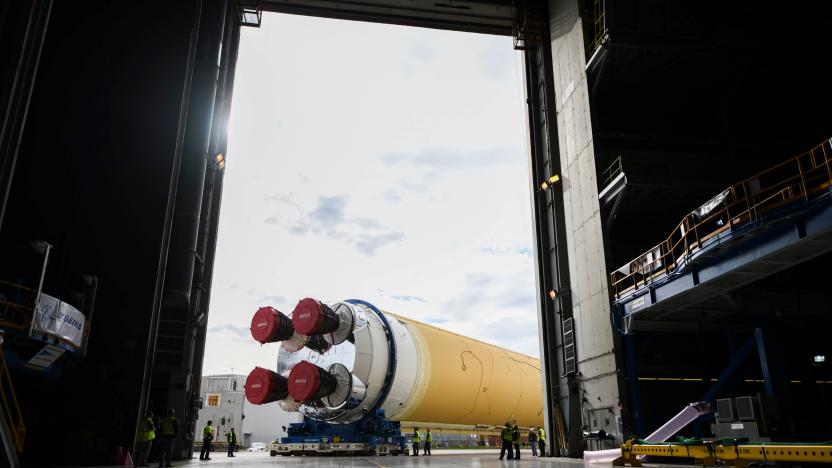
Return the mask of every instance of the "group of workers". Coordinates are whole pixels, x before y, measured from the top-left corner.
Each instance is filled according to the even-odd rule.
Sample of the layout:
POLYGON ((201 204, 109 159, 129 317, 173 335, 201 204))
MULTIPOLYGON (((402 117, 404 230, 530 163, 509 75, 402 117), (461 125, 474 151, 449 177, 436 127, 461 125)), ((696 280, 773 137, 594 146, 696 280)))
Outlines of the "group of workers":
POLYGON ((140 420, 136 438, 136 456, 134 461, 135 465, 141 467, 148 466, 147 461, 154 443, 159 447, 159 467, 164 468, 171 467, 174 441, 179 432, 179 424, 175 416, 175 411, 171 408, 165 418, 155 418, 152 412, 148 411, 145 417, 140 420))
MULTIPOLYGON (((175 416, 175 411, 171 408, 165 418, 154 418, 153 413, 149 410, 145 417, 140 420, 136 438, 136 456, 133 464, 138 467, 146 467, 153 445, 157 443, 159 456, 159 468, 168 468, 173 466, 172 462, 175 439, 179 432, 179 423, 175 416)), ((203 445, 199 460, 210 460, 211 443, 214 438, 214 428, 210 419, 203 429, 203 445)), ((226 436, 228 444, 228 456, 233 458, 237 443, 237 436, 233 427, 226 436)))
MULTIPOLYGON (((212 425, 212 420, 208 420, 206 425, 202 431, 202 441, 203 439, 202 449, 200 453, 200 460, 211 460, 210 455, 212 442, 214 439, 214 428, 212 425)), ((234 428, 232 426, 226 436, 228 448, 227 457, 235 457, 234 453, 236 449, 237 441, 237 436, 234 428)))
MULTIPOLYGON (((414 432, 412 438, 413 452, 410 456, 418 456, 421 442, 421 434, 418 427, 414 427, 414 432)), ((430 427, 426 431, 424 444, 423 449, 424 450, 423 455, 431 455, 431 448, 432 440, 433 436, 430 427)))
MULTIPOLYGON (((520 449, 521 443, 519 427, 506 422, 501 431, 502 446, 499 459, 502 460, 507 455, 508 459, 520 460, 520 449)), ((528 441, 532 449, 533 456, 538 456, 538 450, 541 457, 545 456, 545 430, 541 427, 533 427, 529 429, 528 441)))

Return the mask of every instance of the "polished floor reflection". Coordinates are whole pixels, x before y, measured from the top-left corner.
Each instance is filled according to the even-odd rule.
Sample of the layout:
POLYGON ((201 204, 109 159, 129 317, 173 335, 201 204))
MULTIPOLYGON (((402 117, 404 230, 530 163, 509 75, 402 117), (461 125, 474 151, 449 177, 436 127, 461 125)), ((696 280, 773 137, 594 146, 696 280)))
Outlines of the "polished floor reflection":
MULTIPOLYGON (((488 468, 532 467, 549 468, 584 468, 583 460, 571 460, 559 458, 536 458, 524 452, 521 460, 498 460, 499 451, 489 450, 460 450, 444 451, 434 450, 434 456, 404 457, 278 457, 270 457, 266 452, 254 453, 240 453, 234 458, 228 458, 222 453, 214 453, 210 461, 193 460, 188 462, 177 462, 174 466, 184 466, 190 468, 201 466, 213 468, 224 467, 245 468, 250 467, 255 468, 271 466, 309 467, 313 466, 330 467, 423 467, 448 468, 455 467, 488 468)), ((590 465, 586 464, 586 468, 611 468, 611 464, 602 464, 590 465)), ((650 465, 651 468, 656 468, 663 465, 650 465)))
POLYGON ((414 457, 409 456, 359 457, 271 457, 266 453, 240 453, 234 458, 229 458, 223 453, 214 453, 210 461, 193 460, 186 463, 175 463, 176 466, 186 466, 190 468, 203 465, 211 467, 226 466, 238 468, 253 467, 263 467, 267 465, 301 467, 315 466, 328 467, 479 467, 483 468, 520 466, 527 467, 551 467, 555 465, 580 467, 582 462, 572 462, 568 461, 559 463, 554 459, 541 459, 532 457, 530 453, 520 460, 498 460, 499 450, 434 450, 434 455, 414 457))

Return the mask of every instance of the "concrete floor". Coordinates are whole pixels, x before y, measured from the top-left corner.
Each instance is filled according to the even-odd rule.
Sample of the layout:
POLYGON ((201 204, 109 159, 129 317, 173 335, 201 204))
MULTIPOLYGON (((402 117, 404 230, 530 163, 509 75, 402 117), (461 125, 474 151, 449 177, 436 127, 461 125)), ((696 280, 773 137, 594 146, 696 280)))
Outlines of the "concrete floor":
MULTIPOLYGON (((211 461, 192 460, 188 462, 176 462, 175 467, 189 467, 205 466, 210 468, 227 467, 241 468, 274 466, 309 467, 313 466, 330 467, 429 467, 444 468, 457 467, 490 468, 536 467, 545 468, 584 468, 584 461, 559 458, 536 458, 531 456, 531 452, 521 452, 521 460, 498 460, 499 450, 434 450, 433 456, 405 457, 279 457, 270 457, 267 452, 241 452, 234 458, 229 458, 223 453, 213 453, 211 461)), ((611 464, 598 464, 596 465, 586 465, 586 468, 611 468, 611 464)), ((663 465, 650 465, 650 468, 658 468, 663 465)), ((674 468, 680 468, 684 465, 674 465, 674 468)))
MULTIPOLYGON (((211 461, 200 461, 196 459, 189 462, 177 462, 175 466, 191 467, 204 466, 215 468, 222 466, 239 468, 272 466, 366 467, 434 467, 438 468, 453 467, 504 467, 508 468, 517 466, 530 467, 583 467, 583 462, 551 458, 536 458, 531 456, 531 452, 521 452, 521 461, 498 460, 500 450, 434 450, 433 456, 405 457, 407 456, 365 457, 272 457, 266 452, 251 453, 247 452, 238 453, 235 458, 228 458, 224 453, 213 453, 211 461)), ((607 468, 599 465, 598 468, 607 468)))

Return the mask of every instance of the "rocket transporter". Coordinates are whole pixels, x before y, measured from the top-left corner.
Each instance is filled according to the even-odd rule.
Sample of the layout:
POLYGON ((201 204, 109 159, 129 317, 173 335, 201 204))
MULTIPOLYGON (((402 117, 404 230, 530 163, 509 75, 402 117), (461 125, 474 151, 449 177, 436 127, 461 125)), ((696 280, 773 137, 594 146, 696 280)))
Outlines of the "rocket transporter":
POLYGON ((408 454, 405 437, 401 435, 399 421, 419 422, 426 427, 437 424, 500 426, 508 420, 522 426, 542 425, 542 388, 539 360, 381 310, 366 301, 354 300, 325 303, 308 297, 299 301, 290 317, 271 307, 260 307, 251 321, 251 334, 260 344, 280 342, 276 371, 257 367, 248 376, 245 387, 246 398, 253 404, 276 402, 286 411, 299 411, 304 417, 303 422, 290 425, 287 436, 270 448, 271 454, 347 453, 408 454))

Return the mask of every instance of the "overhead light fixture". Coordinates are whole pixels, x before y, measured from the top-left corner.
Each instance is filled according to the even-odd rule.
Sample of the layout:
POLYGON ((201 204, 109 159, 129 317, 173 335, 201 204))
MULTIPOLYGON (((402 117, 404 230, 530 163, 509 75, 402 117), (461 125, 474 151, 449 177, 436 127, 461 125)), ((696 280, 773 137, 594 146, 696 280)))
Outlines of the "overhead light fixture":
POLYGON ((825 363, 826 358, 825 355, 819 354, 818 354, 813 357, 813 362, 816 364, 821 364, 825 363))
POLYGON ((557 295, 557 292, 554 290, 550 290, 549 292, 549 296, 552 300, 556 299, 557 295))

